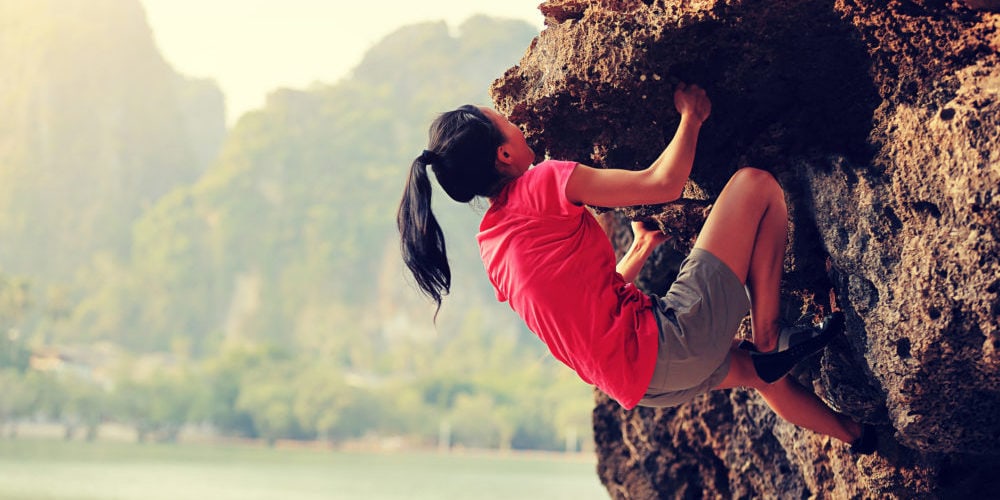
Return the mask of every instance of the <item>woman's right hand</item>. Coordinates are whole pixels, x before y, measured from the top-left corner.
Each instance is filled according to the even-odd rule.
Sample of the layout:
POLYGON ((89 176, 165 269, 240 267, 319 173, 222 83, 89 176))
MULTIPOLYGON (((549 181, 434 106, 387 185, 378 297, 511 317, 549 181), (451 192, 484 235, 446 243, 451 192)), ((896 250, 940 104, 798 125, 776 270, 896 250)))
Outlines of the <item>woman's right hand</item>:
POLYGON ((695 84, 688 85, 682 82, 678 86, 674 94, 674 101, 677 111, 681 114, 682 118, 686 117, 695 120, 699 124, 705 121, 711 113, 711 103, 704 90, 695 84))

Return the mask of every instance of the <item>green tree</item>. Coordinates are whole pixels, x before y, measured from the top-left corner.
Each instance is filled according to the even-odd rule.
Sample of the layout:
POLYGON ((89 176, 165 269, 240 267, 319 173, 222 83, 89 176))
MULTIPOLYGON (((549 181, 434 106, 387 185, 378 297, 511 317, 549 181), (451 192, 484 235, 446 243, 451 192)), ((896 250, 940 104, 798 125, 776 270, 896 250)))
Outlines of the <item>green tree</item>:
POLYGON ((295 391, 281 378, 274 378, 272 373, 267 376, 253 377, 249 379, 247 384, 243 386, 236 404, 238 408, 247 412, 253 421, 254 427, 260 437, 264 439, 272 446, 278 438, 301 438, 300 429, 293 410, 295 391))
POLYGON ((496 402, 489 395, 483 394, 463 395, 458 396, 448 418, 452 431, 453 443, 475 448, 509 448, 509 437, 512 433, 507 422, 498 414, 496 402))
POLYGON ((0 368, 0 385, 3 389, 0 393, 0 432, 6 427, 6 436, 13 437, 17 435, 17 421, 31 415, 34 410, 37 399, 29 383, 23 373, 13 368, 0 368))
POLYGON ((224 435, 233 435, 245 437, 257 437, 257 433, 251 413, 238 405, 241 393, 244 388, 244 379, 267 368, 272 364, 287 359, 288 355, 281 350, 269 347, 248 345, 225 349, 215 357, 205 360, 198 373, 199 382, 192 408, 192 420, 198 422, 207 422, 213 425, 224 435))
POLYGON ((300 374, 294 383, 295 391, 293 406, 293 412, 302 430, 311 436, 333 441, 340 423, 342 410, 351 403, 352 395, 340 373, 326 365, 316 365, 300 374))
POLYGON ((19 372, 24 372, 28 367, 30 360, 30 351, 24 343, 25 339, 24 334, 16 328, 31 306, 31 297, 30 288, 26 280, 13 278, 0 274, 0 369, 7 367, 13 368, 19 372))
POLYGON ((18 332, 14 331, 9 331, 5 333, 0 333, 0 369, 6 368, 10 368, 22 374, 28 368, 30 361, 30 352, 24 344, 22 338, 18 332))
POLYGON ((144 442, 151 438, 157 441, 175 442, 182 428, 188 421, 195 395, 192 380, 182 374, 170 373, 160 370, 144 378, 136 380, 129 378, 119 381, 114 396, 116 413, 135 428, 138 442, 144 442))
POLYGON ((60 419, 66 426, 66 438, 71 437, 75 432, 76 427, 83 426, 86 441, 94 441, 98 436, 99 427, 108 416, 109 397, 107 391, 91 381, 77 378, 67 378, 60 383, 64 397, 64 402, 61 406, 60 413, 60 419))

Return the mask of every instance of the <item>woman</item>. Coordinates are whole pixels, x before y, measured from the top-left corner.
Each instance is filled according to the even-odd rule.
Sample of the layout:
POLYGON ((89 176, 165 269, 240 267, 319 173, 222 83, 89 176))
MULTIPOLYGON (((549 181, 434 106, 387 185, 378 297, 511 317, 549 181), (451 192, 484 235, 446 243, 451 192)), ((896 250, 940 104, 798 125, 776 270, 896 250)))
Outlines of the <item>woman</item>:
POLYGON ((631 284, 651 252, 668 237, 634 222, 634 243, 616 266, 608 238, 584 205, 612 207, 664 203, 679 199, 692 167, 699 129, 711 112, 711 104, 702 88, 680 84, 673 97, 681 119, 676 135, 657 160, 645 170, 596 169, 573 162, 547 160, 531 168, 535 156, 520 129, 494 110, 467 106, 441 115, 432 123, 428 148, 413 163, 398 213, 403 258, 421 288, 439 305, 452 284, 443 234, 431 210, 428 165, 447 194, 457 202, 468 202, 478 195, 491 201, 477 236, 483 261, 499 300, 507 302, 546 344, 554 356, 628 409, 638 406, 675 406, 709 390, 741 386, 755 388, 778 415, 791 422, 852 444, 852 450, 863 453, 875 451, 875 431, 837 413, 785 374, 796 361, 821 348, 844 325, 840 315, 829 318, 819 327, 778 329, 779 289, 787 230, 787 212, 783 192, 771 174, 748 167, 736 172, 720 194, 676 280, 664 297, 648 297, 631 284), (749 308, 754 343, 735 344, 737 328, 749 308))

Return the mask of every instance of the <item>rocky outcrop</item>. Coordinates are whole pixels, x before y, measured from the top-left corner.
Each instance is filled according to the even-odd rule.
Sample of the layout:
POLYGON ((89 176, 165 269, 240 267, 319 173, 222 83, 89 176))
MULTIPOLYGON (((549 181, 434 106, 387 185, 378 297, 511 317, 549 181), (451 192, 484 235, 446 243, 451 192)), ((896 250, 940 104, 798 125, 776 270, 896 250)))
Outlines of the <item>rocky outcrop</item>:
MULTIPOLYGON (((676 409, 626 411, 599 393, 594 418, 601 480, 615 498, 806 496, 830 497, 945 496, 993 492, 1000 482, 993 473, 1000 460, 1000 252, 1000 16, 997 2, 913 0, 764 1, 552 0, 540 6, 548 24, 521 61, 492 88, 497 106, 526 128, 528 139, 538 153, 613 168, 643 168, 659 154, 677 126, 671 91, 680 80, 705 86, 713 102, 713 114, 702 130, 695 166, 685 197, 706 201, 678 207, 641 207, 602 214, 618 249, 628 244, 627 216, 694 231, 703 209, 736 169, 747 164, 771 170, 788 193, 792 229, 784 283, 787 320, 840 308, 848 315, 848 334, 792 373, 839 411, 880 426, 881 447, 875 456, 853 457, 845 446, 779 420, 753 392, 740 390, 711 393, 676 409)), ((639 283, 651 292, 666 289, 687 244, 661 250, 651 260, 639 283)))
POLYGON ((149 206, 166 193, 197 178, 215 158, 225 135, 224 97, 215 82, 187 78, 177 73, 160 54, 140 0, 114 0, 71 2, 59 0, 0 0, 0 151, 0 242, 0 269, 30 279, 34 288, 44 289, 51 282, 65 283, 95 261, 128 260, 133 223, 149 206))

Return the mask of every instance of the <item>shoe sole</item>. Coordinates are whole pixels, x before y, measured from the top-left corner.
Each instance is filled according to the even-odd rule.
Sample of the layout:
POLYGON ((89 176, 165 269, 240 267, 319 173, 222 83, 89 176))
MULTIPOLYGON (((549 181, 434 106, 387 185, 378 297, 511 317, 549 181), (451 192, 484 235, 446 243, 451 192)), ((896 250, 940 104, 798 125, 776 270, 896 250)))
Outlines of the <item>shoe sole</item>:
POLYGON ((771 383, 778 380, 790 371, 798 362, 823 348, 838 334, 844 332, 844 321, 843 314, 838 311, 824 318, 820 326, 820 334, 814 337, 782 351, 765 353, 753 352, 750 355, 759 378, 767 383, 771 383))

